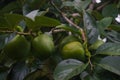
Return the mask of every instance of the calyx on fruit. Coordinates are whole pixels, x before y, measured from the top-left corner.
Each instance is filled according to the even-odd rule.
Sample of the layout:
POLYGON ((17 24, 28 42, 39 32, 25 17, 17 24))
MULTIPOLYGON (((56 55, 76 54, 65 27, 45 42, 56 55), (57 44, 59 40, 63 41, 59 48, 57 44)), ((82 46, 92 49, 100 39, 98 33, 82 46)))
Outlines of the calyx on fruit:
POLYGON ((67 43, 67 44, 63 46, 62 51, 61 53, 63 58, 66 59, 71 58, 75 59, 84 60, 85 58, 85 52, 83 47, 81 43, 77 41, 72 41, 74 42, 67 43))
POLYGON ((104 41, 100 40, 98 40, 92 44, 89 48, 89 49, 94 50, 95 50, 103 44, 104 44, 104 41))
POLYGON ((49 37, 47 34, 41 34, 39 35, 33 39, 32 44, 33 51, 35 56, 36 56, 42 60, 46 59, 50 56, 51 56, 54 51, 55 48, 53 40, 50 35, 49 37))
POLYGON ((26 58, 29 54, 30 48, 30 44, 23 35, 16 35, 9 43, 5 45, 4 50, 4 51, 8 57, 14 60, 20 60, 26 58))

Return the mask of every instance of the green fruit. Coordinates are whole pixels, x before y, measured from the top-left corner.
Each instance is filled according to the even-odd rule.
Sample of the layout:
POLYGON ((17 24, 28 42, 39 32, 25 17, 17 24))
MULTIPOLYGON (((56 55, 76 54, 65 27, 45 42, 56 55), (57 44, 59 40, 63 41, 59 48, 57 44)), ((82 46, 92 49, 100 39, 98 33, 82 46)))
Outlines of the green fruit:
POLYGON ((20 60, 25 58, 29 55, 30 47, 30 43, 28 42, 24 36, 20 35, 16 35, 9 43, 5 45, 4 50, 4 51, 8 57, 14 60, 20 60))
POLYGON ((42 34, 40 35, 39 35, 35 38, 34 39, 32 42, 32 46, 35 57, 36 56, 42 60, 46 59, 50 56, 51 56, 54 51, 55 48, 54 43, 51 37, 46 34, 42 34))
POLYGON ((20 26, 16 26, 15 29, 19 32, 23 32, 23 28, 20 26))
POLYGON ((83 48, 81 43, 77 41, 73 41, 75 42, 71 42, 67 44, 62 48, 62 52, 61 53, 63 58, 66 59, 71 58, 75 59, 84 60, 85 58, 85 53, 84 55, 85 52, 83 48))
POLYGON ((98 40, 90 46, 89 49, 94 50, 95 50, 103 44, 104 44, 104 41, 100 40, 98 40))
POLYGON ((71 35, 66 37, 65 37, 60 44, 60 48, 61 48, 66 44, 74 41, 78 41, 78 40, 75 36, 71 35))

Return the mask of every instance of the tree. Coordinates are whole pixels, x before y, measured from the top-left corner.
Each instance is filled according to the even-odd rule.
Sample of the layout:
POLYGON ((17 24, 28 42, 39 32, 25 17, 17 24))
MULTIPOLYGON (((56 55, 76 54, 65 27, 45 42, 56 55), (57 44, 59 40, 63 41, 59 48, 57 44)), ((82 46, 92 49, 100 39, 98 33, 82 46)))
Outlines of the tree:
POLYGON ((119 80, 120 78, 120 36, 120 0, 106 0, 102 1, 92 0, 1 0, 0 3, 0 61, 0 80, 119 80))

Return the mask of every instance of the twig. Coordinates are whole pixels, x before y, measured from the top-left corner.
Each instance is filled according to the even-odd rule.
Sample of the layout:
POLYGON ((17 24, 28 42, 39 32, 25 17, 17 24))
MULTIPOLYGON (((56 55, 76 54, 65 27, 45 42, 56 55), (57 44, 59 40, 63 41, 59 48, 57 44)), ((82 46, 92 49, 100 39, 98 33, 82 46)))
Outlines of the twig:
POLYGON ((108 1, 106 2, 100 6, 96 8, 98 9, 95 10, 100 10, 110 2, 111 1, 108 1))
POLYGON ((90 59, 91 58, 87 58, 90 60, 88 60, 91 67, 91 70, 93 70, 93 66, 94 67, 90 59))
POLYGON ((94 9, 95 1, 96 0, 92 0, 91 4, 89 5, 89 9, 92 10, 94 9))
POLYGON ((57 29, 54 28, 52 29, 51 30, 49 33, 49 34, 61 32, 65 32, 65 30, 63 29, 57 29))
POLYGON ((65 30, 63 29, 58 29, 51 31, 54 33, 62 32, 65 32, 65 30))
POLYGON ((49 0, 51 4, 62 16, 67 22, 81 31, 82 38, 85 42, 86 39, 85 34, 82 28, 79 28, 81 27, 77 25, 68 18, 66 17, 65 13, 64 13, 54 4, 53 0, 49 0))
POLYGON ((14 33, 22 35, 31 35, 36 36, 36 34, 35 33, 31 33, 19 32, 6 30, 7 31, 0 30, 1 33, 14 33))

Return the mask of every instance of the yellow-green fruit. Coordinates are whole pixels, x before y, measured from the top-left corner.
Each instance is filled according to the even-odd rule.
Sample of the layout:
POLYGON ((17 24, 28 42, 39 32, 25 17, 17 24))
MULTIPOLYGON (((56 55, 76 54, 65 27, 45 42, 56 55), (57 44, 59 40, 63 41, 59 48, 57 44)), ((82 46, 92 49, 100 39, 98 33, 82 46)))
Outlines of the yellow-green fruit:
POLYGON ((75 59, 84 60, 85 58, 85 52, 83 48, 81 43, 77 41, 73 41, 75 42, 71 42, 65 45, 64 46, 62 49, 62 53, 61 53, 63 58, 66 59, 71 58, 75 59))
POLYGON ((71 42, 75 41, 79 41, 78 40, 75 36, 71 35, 70 35, 66 37, 61 41, 59 48, 60 48, 60 51, 64 45, 71 42))
POLYGON ((16 35, 9 43, 5 45, 4 50, 4 51, 8 57, 14 60, 21 60, 25 58, 29 55, 30 48, 30 44, 26 39, 24 36, 20 35, 16 35))
POLYGON ((104 44, 104 41, 100 40, 98 40, 90 46, 89 49, 94 50, 95 50, 103 44, 104 44))
POLYGON ((34 39, 32 42, 32 46, 34 55, 41 59, 41 60, 45 60, 46 59, 50 56, 51 56, 54 51, 55 48, 54 43, 51 37, 46 34, 43 34, 39 35, 35 38, 34 39))

